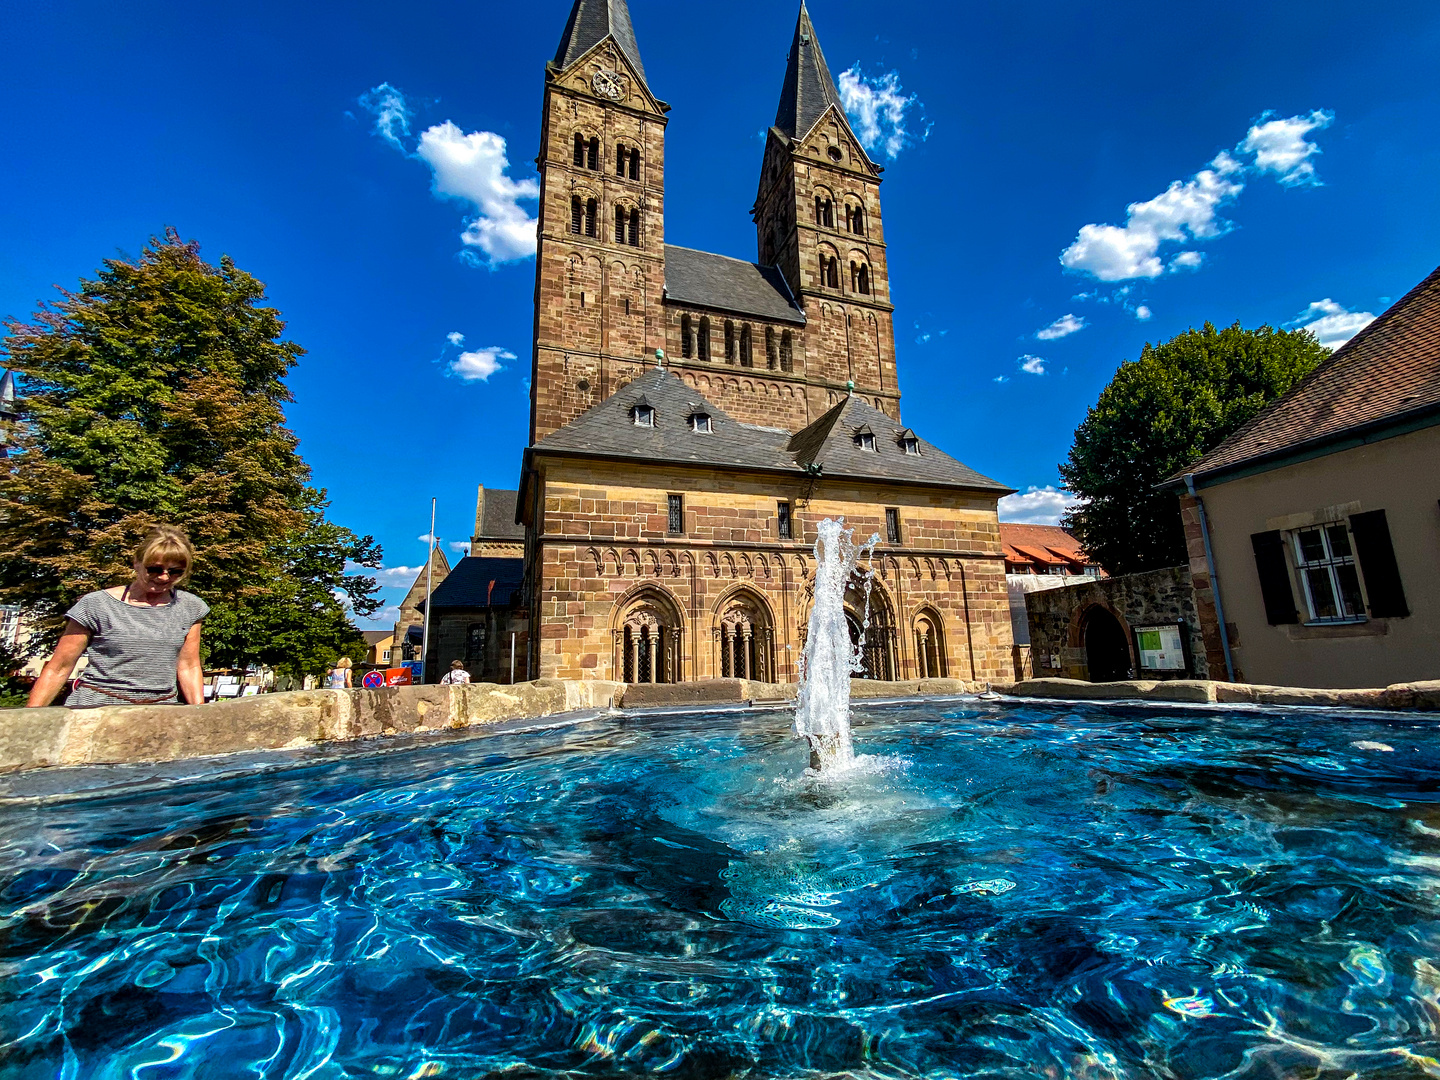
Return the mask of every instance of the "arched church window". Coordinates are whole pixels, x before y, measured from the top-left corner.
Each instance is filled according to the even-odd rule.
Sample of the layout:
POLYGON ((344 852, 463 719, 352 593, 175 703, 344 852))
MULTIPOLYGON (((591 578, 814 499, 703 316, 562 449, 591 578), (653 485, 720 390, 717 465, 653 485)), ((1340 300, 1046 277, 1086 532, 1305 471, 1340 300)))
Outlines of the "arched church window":
POLYGON ((600 170, 600 143, 598 137, 593 137, 589 140, 587 155, 587 167, 594 172, 600 170))
POLYGON ((767 327, 765 332, 766 342, 766 348, 767 370, 775 370, 778 368, 778 355, 777 342, 775 332, 772 327, 767 327))
POLYGON ((627 153, 624 143, 617 143, 616 150, 616 176, 625 177, 627 153))
POLYGON ((572 198, 572 207, 571 232, 577 235, 582 232, 583 224, 584 209, 582 201, 577 195, 572 198))
POLYGON ((780 369, 785 372, 793 372, 793 339, 791 331, 787 330, 782 333, 780 348, 780 369))
POLYGON ((863 236, 865 232, 863 207, 857 206, 851 206, 847 204, 846 211, 846 229, 853 234, 863 236))
POLYGON ((623 244, 625 241, 625 229, 627 216, 624 208, 617 205, 615 208, 615 244, 623 244))
POLYGON ((858 291, 862 294, 869 295, 871 291, 868 265, 862 264, 859 269, 858 280, 858 291))
POLYGON ((597 201, 592 198, 585 203, 585 235, 592 238, 598 238, 598 208, 597 201))
POLYGON ((632 209, 629 214, 628 227, 628 245, 636 247, 640 246, 640 213, 638 209, 632 209))
POLYGON ((628 171, 629 179, 634 180, 639 180, 640 153, 637 148, 631 148, 628 157, 628 171))
POLYGON ((693 354, 693 336, 691 315, 683 313, 681 321, 681 348, 682 358, 691 358, 693 354))
POLYGON ((740 339, 740 365, 746 367, 753 367, 752 343, 752 333, 750 325, 746 324, 741 328, 740 339))
POLYGON ((585 163, 586 146, 584 136, 577 132, 574 137, 574 151, 573 164, 577 167, 583 167, 585 163))
POLYGON ((702 316, 699 322, 698 351, 698 359, 708 362, 711 358, 711 338, 710 321, 708 316, 702 316))
POLYGON ((727 363, 733 364, 736 359, 736 344, 735 329, 733 321, 727 319, 724 324, 724 358, 727 363))

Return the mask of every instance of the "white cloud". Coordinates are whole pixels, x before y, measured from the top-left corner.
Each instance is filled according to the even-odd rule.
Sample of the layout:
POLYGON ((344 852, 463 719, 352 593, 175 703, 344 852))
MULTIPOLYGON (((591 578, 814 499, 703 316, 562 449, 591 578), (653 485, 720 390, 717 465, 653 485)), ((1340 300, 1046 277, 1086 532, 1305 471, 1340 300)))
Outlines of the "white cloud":
POLYGON ((1304 138, 1310 131, 1327 127, 1334 115, 1318 110, 1308 114, 1277 120, 1268 112, 1251 128, 1234 153, 1223 151, 1190 179, 1173 181, 1163 193, 1149 200, 1129 204, 1124 226, 1091 223, 1081 227, 1074 242, 1059 257, 1064 268, 1108 281, 1158 277, 1167 270, 1198 269, 1202 258, 1199 252, 1183 250, 1166 261, 1161 254, 1162 244, 1214 239, 1225 234, 1233 226, 1218 213, 1222 207, 1240 197, 1248 174, 1274 173, 1285 186, 1318 183, 1310 159, 1320 148, 1304 138))
POLYGON ((923 345, 928 343, 932 339, 932 335, 928 331, 916 336, 916 343, 923 345))
POLYGON ((375 116, 375 133, 402 152, 428 165, 432 172, 432 190, 435 196, 457 200, 476 210, 475 216, 466 218, 461 236, 468 262, 491 267, 532 257, 536 252, 538 222, 519 204, 539 199, 539 185, 536 179, 514 180, 509 175, 506 139, 492 132, 464 132, 450 120, 423 131, 412 153, 401 138, 409 136, 411 112, 402 93, 385 82, 360 97, 360 105, 375 116), (472 248, 484 253, 483 259, 472 248))
POLYGON ((1254 154, 1256 171, 1276 173, 1281 183, 1288 186, 1319 183, 1311 158, 1322 151, 1305 137, 1312 131, 1325 129, 1334 121, 1334 114, 1323 110, 1315 110, 1309 114, 1280 119, 1268 112, 1254 125, 1238 148, 1239 152, 1254 154))
POLYGON ((471 553, 472 543, 469 541, 460 541, 458 542, 451 542, 448 546, 453 552, 462 553, 467 556, 471 553))
POLYGON ((1018 363, 1020 371, 1034 375, 1046 375, 1046 360, 1037 356, 1026 354, 1019 358, 1018 363))
POLYGON ((1065 512, 1080 502, 1079 498, 1053 486, 1039 487, 1031 485, 1025 493, 1006 496, 999 500, 999 517, 1002 522, 1057 525, 1065 512))
POLYGON ((1000 375, 995 377, 992 381, 998 384, 1002 384, 1006 383, 1010 381, 1009 377, 1002 375, 1000 375))
MULTIPOLYGON (((838 85, 841 101, 855 128, 857 136, 869 152, 882 151, 887 159, 893 160, 918 138, 907 127, 907 113, 914 107, 919 107, 920 123, 924 124, 923 109, 916 94, 904 95, 897 72, 893 71, 873 78, 862 75, 859 63, 839 75, 838 85)), ((923 132, 918 135, 919 142, 928 139, 931 125, 925 124, 923 132)))
POLYGON ((354 568, 354 572, 361 573, 374 578, 381 587, 407 587, 411 585, 422 571, 424 566, 416 567, 399 566, 379 569, 358 567, 354 568))
POLYGON ((1135 308, 1134 313, 1137 320, 1142 321, 1147 321, 1151 319, 1153 314, 1150 308, 1146 305, 1142 304, 1135 308))
POLYGON ((1344 344, 1377 318, 1376 314, 1366 311, 1350 311, 1329 297, 1313 303, 1294 320, 1284 325, 1291 329, 1305 329, 1314 334, 1322 345, 1333 350, 1344 344))
POLYGON ((397 149, 407 153, 400 137, 410 135, 410 121, 413 114, 401 92, 386 82, 361 95, 358 103, 375 117, 374 132, 397 149))
POLYGON ((360 629, 391 629, 399 619, 400 609, 398 605, 386 605, 366 618, 355 617, 354 621, 360 629))
POLYGON ((448 342, 452 345, 458 347, 462 345, 465 339, 463 334, 457 331, 453 331, 446 335, 448 342))
POLYGON ((1070 314, 1066 314, 1047 326, 1036 332, 1035 336, 1038 340, 1047 341, 1056 340, 1067 336, 1085 328, 1087 324, 1085 318, 1070 314))
POLYGON ((423 534, 417 537, 417 541, 428 544, 433 544, 437 538, 429 534, 423 534))
POLYGON ((497 346, 493 346, 461 353, 447 368, 448 373, 466 382, 487 381, 490 376, 504 369, 500 361, 517 359, 516 354, 497 346))

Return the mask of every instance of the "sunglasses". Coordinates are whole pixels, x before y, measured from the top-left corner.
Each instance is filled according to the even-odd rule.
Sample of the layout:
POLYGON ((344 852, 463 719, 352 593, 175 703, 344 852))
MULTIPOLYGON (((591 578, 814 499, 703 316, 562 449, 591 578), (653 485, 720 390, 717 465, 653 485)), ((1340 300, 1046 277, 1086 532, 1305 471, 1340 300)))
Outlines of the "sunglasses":
POLYGON ((173 567, 167 567, 159 565, 149 565, 144 567, 147 574, 153 577, 159 577, 163 575, 167 575, 171 578, 177 578, 183 576, 186 572, 187 568, 185 566, 173 567))

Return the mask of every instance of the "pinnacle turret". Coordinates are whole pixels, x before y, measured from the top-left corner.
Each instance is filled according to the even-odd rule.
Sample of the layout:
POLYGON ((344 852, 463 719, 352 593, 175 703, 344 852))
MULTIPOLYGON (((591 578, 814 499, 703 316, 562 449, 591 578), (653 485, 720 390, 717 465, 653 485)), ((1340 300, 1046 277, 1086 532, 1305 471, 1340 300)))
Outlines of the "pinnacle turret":
POLYGON ((553 62, 556 69, 563 70, 608 37, 614 40, 643 83, 646 79, 626 0, 576 0, 553 62))

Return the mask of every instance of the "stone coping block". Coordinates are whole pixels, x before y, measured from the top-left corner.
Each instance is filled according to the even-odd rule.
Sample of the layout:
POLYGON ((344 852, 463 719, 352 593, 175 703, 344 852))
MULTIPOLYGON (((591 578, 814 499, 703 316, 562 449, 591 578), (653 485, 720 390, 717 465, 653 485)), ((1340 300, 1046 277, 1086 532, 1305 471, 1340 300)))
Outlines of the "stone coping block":
POLYGON ((1008 693, 1019 697, 1067 700, 1147 700, 1189 703, 1251 704, 1266 706, 1310 706, 1334 708, 1431 711, 1440 710, 1440 681, 1419 682, 1393 685, 1385 688, 1352 689, 1297 688, 1191 680, 1161 681, 1140 680, 1102 683, 1056 678, 1031 679, 1017 684, 1008 693))
MULTIPOLYGON (((638 684, 625 687, 622 704, 626 708, 668 708, 728 704, 777 704, 793 702, 798 698, 799 685, 794 683, 765 683, 735 679, 716 679, 672 684, 638 684)), ((959 680, 934 679, 888 682, 860 679, 851 679, 851 700, 904 698, 914 696, 951 696, 982 692, 986 685, 959 680)))
POLYGON ((61 708, 0 710, 0 772, 55 766, 167 762, 251 751, 293 749, 325 743, 399 734, 456 730, 510 720, 614 707, 624 686, 620 683, 549 680, 511 685, 415 686, 377 689, 323 690, 261 695, 196 706, 156 706, 128 705, 79 710, 61 708))

